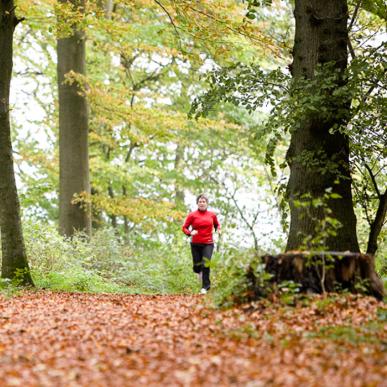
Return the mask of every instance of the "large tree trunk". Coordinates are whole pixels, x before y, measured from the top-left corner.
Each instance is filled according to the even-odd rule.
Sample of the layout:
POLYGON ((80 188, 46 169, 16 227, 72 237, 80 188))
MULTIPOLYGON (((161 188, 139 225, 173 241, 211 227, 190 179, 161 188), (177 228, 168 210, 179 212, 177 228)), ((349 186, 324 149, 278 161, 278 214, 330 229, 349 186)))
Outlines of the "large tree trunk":
MULTIPOLYGON (((85 74, 85 33, 74 26, 72 36, 58 39, 57 45, 58 63, 57 68, 59 99, 59 140, 60 162, 60 215, 59 224, 60 232, 67 236, 72 236, 75 230, 81 230, 90 236, 91 228, 91 213, 89 205, 83 203, 73 204, 74 195, 83 193, 90 194, 88 144, 88 108, 87 101, 81 90, 79 83, 75 81, 71 83, 65 81, 65 76, 71 71, 80 74, 85 74)), ((74 7, 84 10, 84 0, 61 0, 62 3, 71 3, 74 7)))
POLYGON ((1 0, 0 3, 0 164, 1 168, 0 179, 0 222, 2 257, 2 278, 12 278, 19 277, 23 284, 28 284, 33 285, 29 270, 25 249, 22 231, 20 215, 20 208, 15 181, 10 128, 9 107, 10 83, 12 74, 13 38, 14 30, 19 21, 16 17, 14 10, 15 6, 13 1, 1 0))
MULTIPOLYGON (((328 98, 327 105, 323 107, 330 112, 329 116, 319 111, 304 115, 292 134, 287 159, 290 169, 290 177, 288 185, 288 193, 291 215, 290 230, 286 250, 294 250, 303 248, 305 236, 316 237, 320 231, 318 224, 327 215, 326 208, 331 210, 330 217, 337 219, 342 224, 336 235, 327 236, 323 244, 326 250, 359 252, 359 248, 356 233, 356 220, 353 208, 351 189, 351 179, 349 167, 349 142, 346 135, 337 131, 333 134, 328 131, 336 126, 345 125, 349 110, 349 100, 337 101, 330 103, 328 98), (327 200, 327 207, 307 206, 299 206, 297 201, 309 201, 301 196, 309 193, 312 198, 321 197, 329 187, 342 198, 327 200), (304 161, 308 158, 309 162, 304 161)), ((338 75, 336 84, 327 92, 333 93, 335 89, 343 85, 345 81, 343 75, 347 65, 347 23, 348 13, 346 0, 296 0, 295 7, 296 31, 293 55, 292 74, 295 79, 313 79, 318 65, 330 62, 334 63, 332 71, 336 71, 338 75)))

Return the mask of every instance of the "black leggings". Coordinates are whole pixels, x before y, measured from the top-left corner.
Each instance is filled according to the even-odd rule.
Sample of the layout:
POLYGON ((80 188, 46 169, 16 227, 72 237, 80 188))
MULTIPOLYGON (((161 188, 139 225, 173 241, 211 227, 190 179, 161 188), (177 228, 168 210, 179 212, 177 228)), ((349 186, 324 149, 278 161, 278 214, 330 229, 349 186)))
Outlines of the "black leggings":
POLYGON ((214 248, 214 244, 199 244, 191 243, 191 249, 193 260, 193 270, 196 274, 202 272, 203 289, 204 288, 208 290, 210 287, 210 268, 206 266, 206 261, 211 259, 214 248))

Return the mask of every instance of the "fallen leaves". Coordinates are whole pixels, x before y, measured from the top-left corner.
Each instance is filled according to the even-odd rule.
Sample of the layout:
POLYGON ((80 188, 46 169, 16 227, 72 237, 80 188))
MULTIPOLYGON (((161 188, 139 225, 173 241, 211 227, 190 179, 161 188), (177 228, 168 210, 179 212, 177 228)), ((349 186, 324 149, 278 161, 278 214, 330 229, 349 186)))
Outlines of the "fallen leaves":
POLYGON ((386 354, 387 333, 376 314, 383 307, 373 299, 354 296, 340 296, 328 299, 316 296, 307 306, 287 307, 277 303, 271 304, 265 301, 226 310, 217 310, 207 307, 200 296, 160 296, 33 292, 26 292, 20 296, 9 299, 2 298, 0 304, 0 382, 6 386, 121 386, 125 385, 220 386, 237 385, 260 386, 272 385, 383 386, 387 381, 386 354))

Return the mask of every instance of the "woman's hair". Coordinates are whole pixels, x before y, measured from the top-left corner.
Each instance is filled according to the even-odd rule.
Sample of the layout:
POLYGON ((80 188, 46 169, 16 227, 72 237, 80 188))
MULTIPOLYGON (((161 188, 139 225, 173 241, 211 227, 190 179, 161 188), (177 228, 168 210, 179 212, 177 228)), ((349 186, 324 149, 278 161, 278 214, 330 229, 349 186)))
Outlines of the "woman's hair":
POLYGON ((207 205, 209 201, 207 196, 205 194, 201 194, 199 195, 198 195, 196 199, 196 201, 197 205, 200 199, 205 199, 207 203, 207 205))

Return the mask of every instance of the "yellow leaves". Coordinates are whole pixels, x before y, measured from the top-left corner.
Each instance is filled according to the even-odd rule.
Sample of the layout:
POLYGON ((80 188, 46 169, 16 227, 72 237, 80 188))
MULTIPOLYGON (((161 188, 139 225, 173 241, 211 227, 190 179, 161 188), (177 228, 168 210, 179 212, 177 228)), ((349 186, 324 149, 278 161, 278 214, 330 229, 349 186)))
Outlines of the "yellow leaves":
POLYGON ((279 55, 276 43, 271 36, 267 35, 259 25, 250 21, 244 17, 245 11, 245 6, 230 0, 226 1, 216 0, 194 2, 187 0, 164 2, 170 6, 171 11, 175 14, 183 29, 187 32, 200 44, 200 42, 209 49, 212 44, 212 52, 215 56, 226 57, 232 53, 233 41, 237 39, 245 41, 246 45, 252 45, 265 50, 270 49, 274 54, 279 55))
POLYGON ((174 204, 165 200, 149 199, 139 197, 135 198, 125 197, 119 197, 111 198, 108 196, 99 194, 97 195, 88 195, 85 193, 81 193, 75 197, 73 203, 91 204, 93 208, 105 211, 108 215, 124 216, 130 221, 136 224, 140 224, 141 223, 145 230, 157 229, 159 221, 171 222, 177 220, 181 221, 185 215, 185 214, 180 211, 176 210, 174 204))
POLYGON ((87 1, 85 9, 70 2, 61 2, 53 0, 20 0, 17 4, 19 13, 28 20, 37 19, 49 25, 51 30, 55 30, 58 37, 65 37, 71 35, 74 29, 82 30, 91 35, 96 31, 98 35, 103 31, 111 37, 111 48, 117 52, 137 49, 149 52, 159 52, 165 55, 165 50, 170 50, 169 54, 199 60, 192 47, 201 47, 211 53, 215 59, 226 59, 233 56, 233 51, 237 45, 239 49, 253 47, 270 52, 275 55, 279 54, 278 44, 265 31, 265 25, 254 23, 245 18, 245 4, 239 4, 232 0, 210 0, 202 1, 180 0, 163 0, 158 2, 150 0, 128 0, 120 1, 111 20, 105 17, 103 8, 98 1, 87 1), (148 26, 160 23, 160 33, 164 34, 168 30, 167 41, 171 44, 146 44, 146 34, 142 35, 148 26), (173 48, 179 45, 179 49, 173 48))
POLYGON ((258 50, 268 52, 272 55, 279 55, 278 43, 274 41, 272 37, 265 32, 265 25, 252 22, 245 17, 246 8, 244 4, 239 4, 233 0, 211 0, 201 1, 181 0, 177 1, 167 0, 154 1, 136 0, 121 1, 117 12, 125 14, 124 9, 130 9, 130 24, 124 16, 122 20, 118 17, 113 20, 106 20, 106 18, 97 18, 91 22, 97 28, 103 29, 115 39, 112 45, 114 50, 126 51, 128 42, 128 36, 138 36, 138 39, 132 39, 138 46, 134 48, 148 52, 157 52, 158 48, 162 50, 171 50, 170 54, 188 58, 192 61, 201 61, 196 52, 197 46, 202 51, 210 52, 215 60, 226 60, 233 57, 233 52, 236 47, 240 50, 258 50), (146 36, 140 36, 141 25, 145 28, 153 19, 156 24, 160 24, 160 34, 168 33, 170 44, 163 44, 159 46, 155 44, 145 44, 146 36), (113 44, 120 41, 120 45, 113 44), (180 48, 174 50, 174 46, 180 48))
POLYGON ((54 6, 54 11, 58 21, 57 26, 57 30, 58 36, 62 38, 72 35, 74 29, 82 29, 86 25, 82 25, 84 21, 85 17, 85 9, 81 5, 81 1, 75 2, 65 1, 67 2, 61 2, 57 1, 54 6))
POLYGON ((35 11, 35 12, 39 9, 48 9, 54 6, 57 2, 57 0, 18 0, 15 2, 19 13, 26 15, 28 15, 33 12, 35 11))

